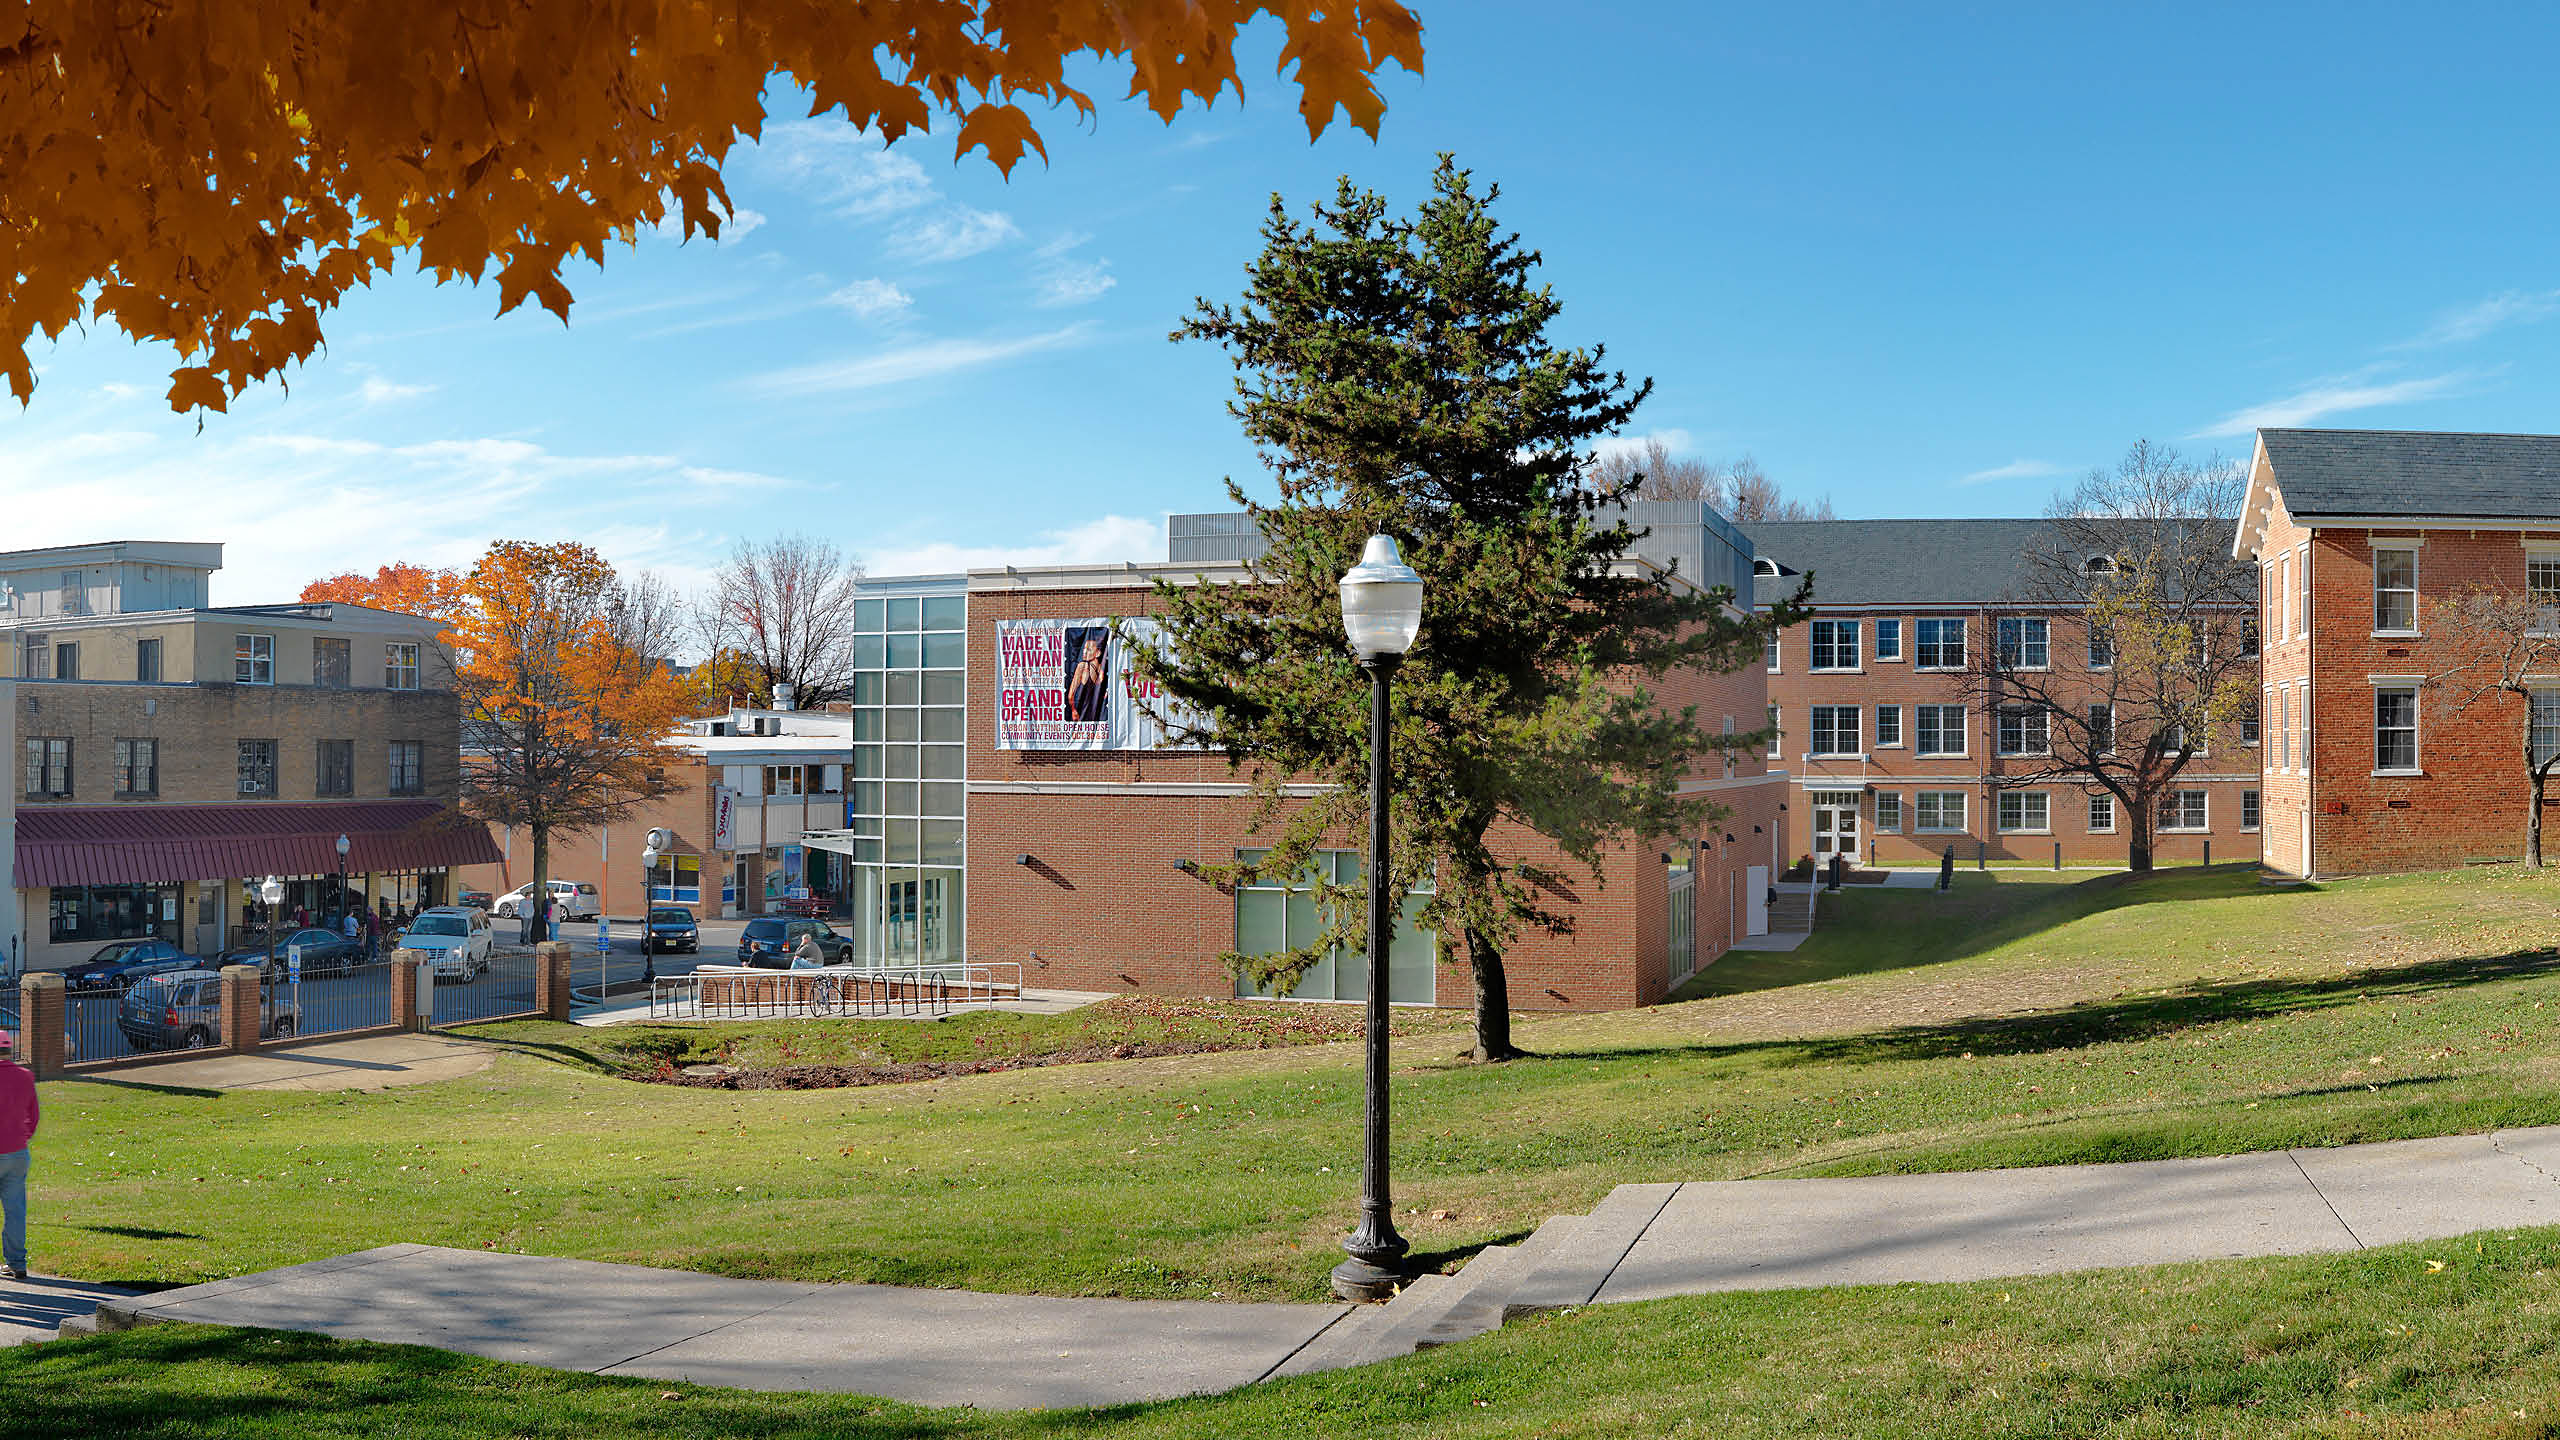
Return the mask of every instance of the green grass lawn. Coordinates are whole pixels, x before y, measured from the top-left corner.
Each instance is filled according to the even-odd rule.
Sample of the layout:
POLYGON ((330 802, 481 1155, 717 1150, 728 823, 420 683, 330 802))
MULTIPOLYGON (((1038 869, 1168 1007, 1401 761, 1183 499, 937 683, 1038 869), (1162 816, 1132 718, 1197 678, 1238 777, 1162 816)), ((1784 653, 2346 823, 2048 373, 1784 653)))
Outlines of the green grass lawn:
POLYGON ((2073 1440, 2309 1436, 2513 1440, 2560 1435, 2560 1231, 2535 1229, 2326 1257, 2219 1262, 1984 1283, 1722 1295, 1588 1309, 1522 1321, 1477 1340, 1377 1366, 1281 1381, 1219 1396, 1105 1409, 1003 1414, 919 1409, 861 1397, 752 1393, 530 1369, 430 1350, 325 1341, 315 1336, 171 1326, 0 1353, 0 1437, 10 1440, 109 1435, 137 1440, 262 1440, 266 1437, 642 1437, 646 1440, 1056 1440, 1206 1440, 1253 1436, 1576 1440, 1580 1437, 2069 1437, 2073 1440))
MULTIPOLYGON (((2504 869, 2269 891, 2243 871, 2184 869, 2143 878, 1983 879, 1956 894, 1862 890, 1828 910, 1839 945, 1894 966, 1634 1013, 1539 1020, 1520 1032, 1541 1057, 1491 1068, 1454 1062, 1459 1036, 1435 1030, 1399 1040, 1394 1168, 1409 1233, 1424 1260, 1443 1263, 1593 1202, 1620 1181, 1908 1170, 2176 1156, 2560 1122, 2560 1079, 2546 1022, 2560 1014, 2560 882, 2504 869)), ((1080 1294, 1299 1299, 1318 1297, 1355 1197, 1360 1093, 1356 1046, 1316 1045, 1030 1070, 863 1090, 730 1092, 643 1085, 546 1058, 540 1046, 593 1044, 588 1031, 516 1025, 503 1030, 522 1051, 465 1081, 368 1095, 178 1093, 75 1082, 47 1086, 33 1238, 39 1264, 95 1280, 187 1283, 404 1239, 770 1276, 1080 1294)))

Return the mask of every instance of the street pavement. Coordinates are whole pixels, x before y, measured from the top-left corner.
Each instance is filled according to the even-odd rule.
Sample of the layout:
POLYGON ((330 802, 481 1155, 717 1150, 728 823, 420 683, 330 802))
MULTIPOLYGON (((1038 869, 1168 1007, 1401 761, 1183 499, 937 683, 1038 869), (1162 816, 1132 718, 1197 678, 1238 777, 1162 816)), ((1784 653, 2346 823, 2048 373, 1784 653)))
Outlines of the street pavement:
MULTIPOLYGON (((734 1279, 531 1256, 398 1245, 199 1287, 105 1302, 102 1325, 187 1321, 311 1330, 343 1337, 419 1344, 561 1368, 769 1390, 829 1390, 990 1409, 1109 1404, 1233 1388, 1273 1374, 1408 1352, 1430 1314, 1397 1326, 1396 1306, 1352 1316, 1347 1306, 1081 1300, 734 1279)), ((2203 1159, 1927 1175, 1624 1185, 1589 1216, 1548 1222, 1555 1242, 1485 1252, 1516 1267, 1483 1324, 1523 1310, 1734 1290, 1984 1279, 2139 1264, 2338 1251, 2560 1221, 2560 1126, 2489 1134, 2203 1159)), ((1408 1294, 1462 1296, 1482 1257, 1452 1281, 1429 1278, 1408 1294)))

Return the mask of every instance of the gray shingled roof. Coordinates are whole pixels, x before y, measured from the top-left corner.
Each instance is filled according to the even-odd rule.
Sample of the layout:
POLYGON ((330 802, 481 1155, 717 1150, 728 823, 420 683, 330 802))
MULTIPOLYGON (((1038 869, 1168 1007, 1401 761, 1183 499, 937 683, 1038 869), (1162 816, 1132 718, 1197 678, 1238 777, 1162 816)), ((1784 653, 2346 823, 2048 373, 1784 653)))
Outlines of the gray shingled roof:
MULTIPOLYGON (((1895 519, 1755 523, 1745 526, 1759 554, 1793 573, 1814 572, 1816 606, 1859 607, 1922 604, 1987 604, 2015 598, 2028 588, 2026 557, 2060 544, 2054 525, 2043 519, 1895 519)), ((1792 592, 1792 582, 1762 580, 1757 593, 1763 601, 1792 592)), ((2216 548, 2233 523, 2219 519, 2199 522, 2216 548)))
POLYGON ((2560 436, 2323 429, 2261 429, 2258 434, 2287 509, 2297 517, 2329 515, 2381 515, 2417 517, 2560 518, 2560 436))

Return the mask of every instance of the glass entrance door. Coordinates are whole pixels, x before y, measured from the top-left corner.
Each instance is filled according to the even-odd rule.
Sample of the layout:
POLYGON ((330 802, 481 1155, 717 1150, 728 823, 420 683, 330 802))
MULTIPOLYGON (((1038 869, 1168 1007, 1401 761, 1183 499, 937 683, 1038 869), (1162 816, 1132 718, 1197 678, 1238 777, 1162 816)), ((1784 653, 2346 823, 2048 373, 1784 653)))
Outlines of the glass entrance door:
POLYGON ((1842 800, 1817 800, 1814 811, 1814 854, 1819 861, 1837 853, 1855 860, 1858 854, 1860 817, 1858 804, 1854 797, 1842 800))

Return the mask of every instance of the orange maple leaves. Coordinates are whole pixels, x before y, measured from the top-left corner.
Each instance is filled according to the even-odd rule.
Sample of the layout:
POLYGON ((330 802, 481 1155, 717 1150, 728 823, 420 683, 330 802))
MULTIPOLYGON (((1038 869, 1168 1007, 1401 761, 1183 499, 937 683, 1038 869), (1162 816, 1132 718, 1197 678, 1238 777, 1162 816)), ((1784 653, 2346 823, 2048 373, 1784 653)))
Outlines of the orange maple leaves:
POLYGON ((678 212, 686 234, 717 235, 729 201, 718 171, 734 142, 760 133, 768 84, 783 75, 814 94, 813 114, 836 110, 893 141, 943 115, 959 120, 955 154, 981 153, 1007 174, 1027 151, 1047 152, 1022 100, 1093 114, 1093 100, 1064 78, 1070 58, 1126 59, 1132 94, 1165 120, 1236 85, 1234 39, 1257 16, 1272 15, 1287 29, 1280 70, 1296 84, 1312 137, 1339 111, 1373 137, 1384 106, 1372 78, 1388 61, 1421 70, 1420 22, 1398 0, 625 0, 25 0, 0 19, 0 277, 0 371, 23 404, 34 392, 28 344, 92 318, 181 352, 167 397, 174 409, 221 409, 245 387, 311 355, 323 341, 322 315, 405 253, 438 279, 497 277, 500 314, 531 299, 565 318, 572 300, 559 268, 678 212))
POLYGON ((299 594, 304 603, 340 602, 416 615, 450 624, 463 604, 463 576, 454 570, 429 568, 406 563, 384 565, 370 577, 351 571, 309 583, 299 594))

